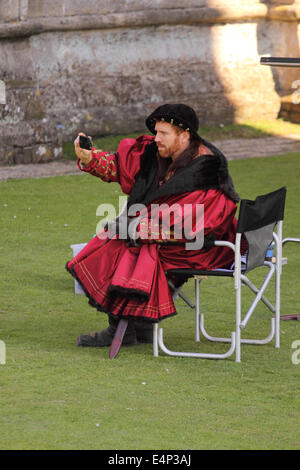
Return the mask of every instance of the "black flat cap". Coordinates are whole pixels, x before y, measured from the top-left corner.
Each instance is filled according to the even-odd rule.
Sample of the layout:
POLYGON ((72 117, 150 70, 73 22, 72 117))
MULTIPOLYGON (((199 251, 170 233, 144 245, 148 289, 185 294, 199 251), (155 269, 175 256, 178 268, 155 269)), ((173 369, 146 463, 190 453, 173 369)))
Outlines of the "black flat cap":
POLYGON ((157 121, 164 121, 172 124, 181 128, 186 131, 189 131, 191 134, 198 135, 199 121, 197 116, 194 110, 190 106, 183 104, 165 104, 160 106, 147 117, 145 122, 147 127, 151 132, 152 134, 156 133, 155 129, 155 125, 157 121))

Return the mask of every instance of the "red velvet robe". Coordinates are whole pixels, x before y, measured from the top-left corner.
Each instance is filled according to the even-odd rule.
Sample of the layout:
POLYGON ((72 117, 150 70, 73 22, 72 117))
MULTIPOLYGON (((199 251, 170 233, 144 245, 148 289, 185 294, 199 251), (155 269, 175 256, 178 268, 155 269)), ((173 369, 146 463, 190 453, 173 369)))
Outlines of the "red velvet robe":
MULTIPOLYGON (((83 287, 92 305, 102 311, 121 317, 141 318, 156 322, 176 313, 165 271, 175 268, 194 268, 209 270, 228 266, 233 262, 234 256, 232 250, 222 247, 214 247, 208 250, 186 250, 184 244, 165 243, 160 232, 160 240, 151 240, 150 236, 141 240, 138 246, 128 246, 127 241, 116 238, 109 240, 102 233, 102 238, 95 236, 80 253, 67 263, 67 268, 83 287)), ((140 158, 144 151, 146 145, 153 141, 153 136, 141 136, 136 139, 125 139, 121 141, 116 155, 97 151, 93 149, 91 162, 83 168, 78 160, 78 168, 100 178, 105 181, 118 182, 124 194, 129 194, 135 182, 135 177, 140 167, 140 158)), ((211 189, 194 191, 178 195, 164 197, 155 203, 178 204, 182 207, 186 204, 204 204, 204 236, 211 235, 220 240, 224 239, 234 242, 237 222, 235 216, 237 205, 220 190, 211 189)))

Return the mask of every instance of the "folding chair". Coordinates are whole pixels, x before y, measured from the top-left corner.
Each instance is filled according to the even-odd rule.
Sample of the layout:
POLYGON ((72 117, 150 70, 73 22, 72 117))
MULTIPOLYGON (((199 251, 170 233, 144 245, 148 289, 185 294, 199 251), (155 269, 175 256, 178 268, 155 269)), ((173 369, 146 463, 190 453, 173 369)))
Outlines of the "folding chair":
POLYGON ((300 238, 285 238, 284 240, 283 238, 282 245, 284 245, 288 242, 291 242, 300 243, 300 238))
MULTIPOLYGON (((165 354, 173 356, 192 357, 212 359, 224 359, 230 357, 235 351, 235 362, 241 362, 241 344, 268 344, 275 337, 275 347, 280 348, 280 280, 282 269, 282 229, 286 192, 286 188, 284 187, 278 190, 258 197, 254 200, 241 200, 238 221, 237 232, 234 244, 227 241, 216 241, 212 243, 216 246, 222 246, 231 248, 235 255, 234 266, 230 269, 219 269, 210 271, 191 269, 173 269, 166 272, 166 276, 173 275, 183 278, 194 278, 195 286, 195 342, 200 341, 200 332, 207 339, 212 341, 230 343, 228 351, 222 354, 217 353, 179 352, 168 349, 165 345, 163 339, 163 328, 159 328, 158 323, 154 324, 153 354, 158 357, 160 348, 165 354), (200 288, 201 276, 223 276, 233 278, 235 293, 235 329, 231 334, 231 338, 216 337, 210 336, 206 331, 204 325, 204 315, 200 313, 200 288), (261 339, 246 339, 241 337, 241 332, 246 326, 255 309, 261 300, 274 315, 271 318, 271 331, 267 338, 261 339), (242 306, 241 289, 242 283, 250 288, 255 297, 249 309, 242 318, 242 306), (263 267, 268 270, 261 287, 257 288, 249 279, 246 274, 258 267, 263 267), (275 301, 274 305, 265 297, 264 293, 274 275, 275 277, 275 301), (276 251, 276 258, 266 262, 266 253, 273 240, 276 251), (242 263, 241 246, 241 241, 243 234, 248 242, 248 250, 242 263)), ((174 291, 174 297, 179 293, 174 291)))

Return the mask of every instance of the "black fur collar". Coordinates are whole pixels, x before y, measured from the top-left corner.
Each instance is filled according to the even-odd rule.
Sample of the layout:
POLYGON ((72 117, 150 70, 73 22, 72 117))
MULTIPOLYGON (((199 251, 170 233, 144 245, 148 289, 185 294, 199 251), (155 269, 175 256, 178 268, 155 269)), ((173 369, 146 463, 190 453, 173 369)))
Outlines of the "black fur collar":
POLYGON ((179 170, 164 184, 153 191, 152 189, 158 170, 158 166, 157 147, 155 141, 148 145, 142 157, 140 170, 137 175, 136 182, 133 187, 128 202, 128 207, 136 203, 147 205, 156 200, 163 197, 181 194, 201 189, 220 189, 231 199, 237 203, 240 199, 234 188, 232 180, 228 170, 227 160, 223 153, 209 142, 203 140, 203 144, 212 151, 213 155, 204 155, 191 161, 187 166, 179 170))

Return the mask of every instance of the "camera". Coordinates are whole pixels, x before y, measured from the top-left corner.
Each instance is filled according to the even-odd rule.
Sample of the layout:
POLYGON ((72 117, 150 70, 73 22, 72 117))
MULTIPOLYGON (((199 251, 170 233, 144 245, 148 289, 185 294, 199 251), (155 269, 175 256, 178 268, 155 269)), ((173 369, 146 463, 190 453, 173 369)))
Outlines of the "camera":
POLYGON ((92 148, 92 142, 91 138, 86 136, 81 136, 80 134, 79 144, 80 148, 88 150, 91 150, 92 148))

